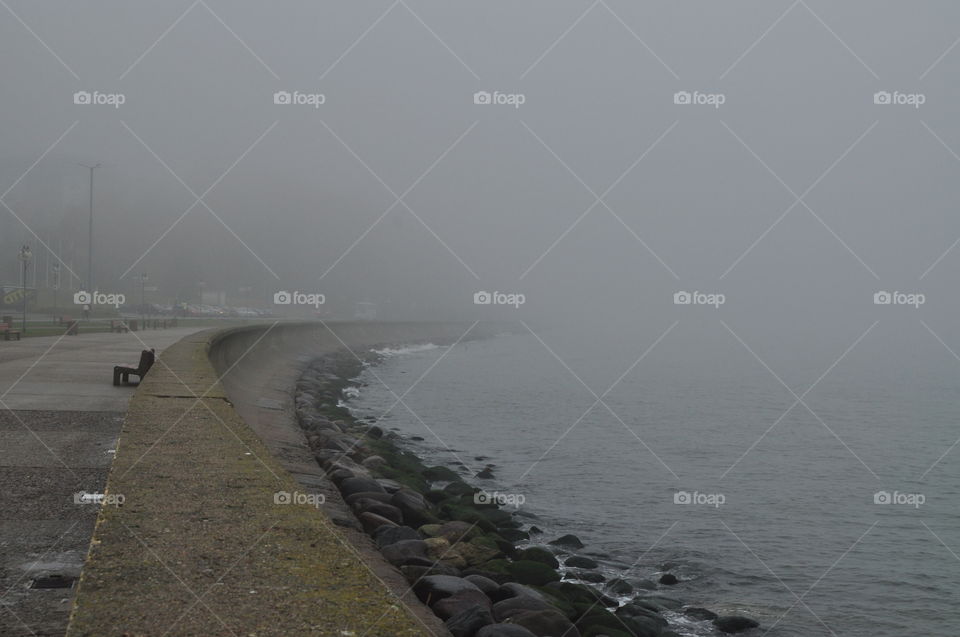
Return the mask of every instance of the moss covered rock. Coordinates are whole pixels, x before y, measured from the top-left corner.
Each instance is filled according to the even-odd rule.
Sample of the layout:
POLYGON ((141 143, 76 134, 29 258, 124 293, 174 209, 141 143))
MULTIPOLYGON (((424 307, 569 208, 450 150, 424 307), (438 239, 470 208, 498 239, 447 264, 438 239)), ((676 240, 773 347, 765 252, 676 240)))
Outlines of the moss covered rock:
POLYGON ((484 537, 477 537, 465 542, 463 541, 456 543, 455 547, 460 554, 466 561, 468 566, 476 566, 497 558, 503 556, 497 545, 492 539, 484 537))
POLYGON ((530 560, 518 560, 509 564, 508 571, 513 579, 522 584, 543 586, 548 583, 560 580, 560 575, 552 568, 543 563, 530 560))
POLYGON ((520 552, 518 558, 522 560, 529 560, 539 562, 545 564, 551 568, 555 569, 559 567, 559 562, 551 551, 542 547, 530 547, 520 552))
POLYGON ((434 466, 426 468, 422 471, 423 478, 429 481, 434 482, 438 481, 455 482, 461 481, 460 476, 450 468, 442 466, 434 466))

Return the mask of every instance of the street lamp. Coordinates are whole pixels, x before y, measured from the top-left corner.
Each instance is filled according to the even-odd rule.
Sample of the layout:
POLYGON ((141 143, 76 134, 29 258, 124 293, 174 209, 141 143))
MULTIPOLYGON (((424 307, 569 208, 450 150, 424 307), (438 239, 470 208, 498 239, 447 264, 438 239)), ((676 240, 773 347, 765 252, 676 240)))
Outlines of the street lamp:
POLYGON ((26 336, 26 316, 27 306, 26 277, 27 267, 28 263, 32 257, 32 252, 29 245, 23 245, 19 251, 18 258, 21 262, 22 266, 22 284, 21 288, 22 296, 22 333, 26 336))
POLYGON ((88 242, 88 265, 87 290, 92 292, 95 290, 92 277, 93 269, 93 193, 94 169, 101 167, 100 163, 90 166, 80 163, 81 166, 89 169, 90 173, 89 192, 89 219, 88 242))
POLYGON ((141 311, 143 315, 144 324, 146 321, 146 315, 147 311, 145 301, 145 284, 148 280, 148 277, 146 273, 142 273, 140 276, 141 292, 141 311))
POLYGON ((53 266, 54 279, 53 286, 54 321, 56 321, 57 311, 57 294, 60 288, 61 280, 61 268, 59 263, 54 263, 53 266))

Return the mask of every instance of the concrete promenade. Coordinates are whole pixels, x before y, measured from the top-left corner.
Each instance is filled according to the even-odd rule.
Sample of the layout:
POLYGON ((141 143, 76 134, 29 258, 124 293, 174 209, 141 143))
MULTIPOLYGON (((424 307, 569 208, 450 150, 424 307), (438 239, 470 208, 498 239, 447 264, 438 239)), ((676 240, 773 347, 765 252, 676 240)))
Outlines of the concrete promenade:
MULTIPOLYGON (((312 494, 329 489, 316 462, 304 455, 303 435, 292 421, 282 422, 291 388, 287 369, 295 369, 312 353, 345 345, 315 324, 243 328, 218 334, 215 330, 189 335, 168 349, 137 391, 124 420, 106 489, 107 504, 101 509, 67 632, 69 637, 191 635, 238 635, 264 637, 275 635, 395 636, 448 635, 442 625, 409 592, 409 587, 375 550, 356 544, 336 522, 344 515, 341 501, 335 509, 277 501, 277 492, 312 494), (248 406, 258 404, 276 417, 267 428, 264 420, 247 425, 234 405, 234 398, 248 406)), ((365 329, 363 338, 353 329, 341 326, 356 346, 427 330, 365 329)))

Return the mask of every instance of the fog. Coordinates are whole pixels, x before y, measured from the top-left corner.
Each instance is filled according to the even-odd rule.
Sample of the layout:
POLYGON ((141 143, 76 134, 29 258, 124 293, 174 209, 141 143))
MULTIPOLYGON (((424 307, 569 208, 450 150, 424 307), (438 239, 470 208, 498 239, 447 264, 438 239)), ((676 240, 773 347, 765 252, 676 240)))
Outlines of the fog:
POLYGON ((811 355, 823 369, 878 320, 877 336, 910 352, 921 341, 945 361, 956 362, 941 344, 960 343, 956 326, 960 175, 960 129, 957 124, 960 6, 953 2, 675 2, 438 2, 78 2, 8 0, 0 9, 3 103, 0 160, 0 283, 17 286, 21 275, 18 248, 29 243, 33 253, 27 283, 49 287, 52 264, 62 261, 63 300, 87 283, 88 165, 101 164, 94 172, 94 288, 138 295, 140 274, 149 275, 151 303, 200 302, 202 293, 222 293, 224 305, 271 307, 277 290, 324 294, 326 317, 351 319, 359 302, 374 303, 379 319, 519 321, 532 326, 579 325, 587 338, 614 345, 626 337, 644 348, 676 321, 676 348, 728 347, 735 332, 760 353, 789 361, 811 355), (522 307, 474 304, 478 291, 523 294, 522 307), (675 292, 723 294, 723 306, 676 305, 675 292), (923 294, 923 306, 873 303, 879 291, 923 294), (77 92, 86 92, 103 104, 74 103, 77 92), (474 103, 477 92, 489 92, 492 104, 474 103))

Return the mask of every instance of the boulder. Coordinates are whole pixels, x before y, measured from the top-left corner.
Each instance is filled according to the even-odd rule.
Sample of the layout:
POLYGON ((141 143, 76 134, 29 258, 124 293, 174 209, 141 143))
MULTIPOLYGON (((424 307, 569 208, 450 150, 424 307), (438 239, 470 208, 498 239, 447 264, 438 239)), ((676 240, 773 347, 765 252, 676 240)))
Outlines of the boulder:
POLYGON ((390 503, 400 510, 404 517, 411 525, 420 526, 428 523, 435 519, 429 512, 429 505, 422 495, 414 491, 408 489, 402 488, 392 495, 390 503))
POLYGON ((675 585, 679 582, 678 578, 674 575, 669 573, 665 573, 660 577, 658 581, 660 584, 670 586, 675 585))
POLYGON ((379 528, 384 525, 394 526, 398 526, 396 523, 388 519, 370 512, 362 512, 357 517, 367 534, 372 535, 379 528))
POLYGON ((536 635, 525 628, 514 624, 491 624, 482 628, 476 633, 476 637, 536 637, 536 635))
POLYGON ((520 610, 509 615, 510 623, 523 627, 539 637, 580 637, 580 632, 563 614, 556 610, 520 610))
POLYGON ((598 567, 598 563, 594 560, 588 557, 574 555, 565 560, 564 564, 569 567, 590 569, 594 569, 598 567))
POLYGON ((445 622, 446 627, 454 637, 472 637, 481 629, 494 623, 492 615, 488 608, 481 606, 473 606, 452 617, 445 622))
POLYGON ((442 466, 433 466, 425 469, 422 473, 424 479, 433 482, 439 481, 450 482, 456 482, 461 480, 458 474, 450 468, 442 466))
POLYGON ((468 590, 481 592, 479 588, 469 581, 459 577, 440 575, 431 575, 423 578, 412 587, 419 600, 429 605, 454 594, 458 592, 468 590))
POLYGON ((633 586, 637 589, 642 590, 653 591, 657 589, 656 583, 649 580, 633 580, 633 586))
POLYGON ((508 599, 516 597, 531 597, 543 601, 547 599, 545 595, 539 591, 530 587, 514 582, 509 582, 501 585, 492 597, 496 601, 508 599))
POLYGON ((658 610, 678 610, 683 606, 683 602, 677 599, 659 595, 650 595, 635 601, 638 603, 646 603, 655 605, 658 610))
POLYGON ((412 540, 421 540, 420 534, 415 529, 405 526, 382 526, 373 533, 373 538, 379 549, 401 541, 412 540))
POLYGON ((446 485, 443 489, 443 491, 448 497, 453 496, 470 496, 472 497, 476 489, 465 482, 458 481, 456 482, 452 482, 446 485))
POLYGON ((419 527, 418 529, 421 534, 426 537, 435 537, 439 535, 439 531, 442 525, 440 524, 426 524, 419 527))
POLYGON ((427 545, 428 557, 436 561, 440 561, 451 566, 462 568, 466 566, 466 561, 455 548, 452 548, 447 540, 439 537, 429 538, 423 541, 427 545))
POLYGON ((588 606, 583 609, 583 613, 577 620, 575 624, 580 631, 584 634, 597 635, 596 627, 603 627, 601 633, 606 634, 610 630, 625 632, 628 634, 634 634, 632 622, 630 618, 626 617, 619 617, 607 610, 599 606, 591 607, 588 606))
POLYGON ((494 594, 501 587, 498 583, 491 579, 481 575, 475 574, 463 576, 465 579, 475 585, 489 597, 494 594))
POLYGON ((543 563, 530 560, 518 560, 508 564, 507 571, 516 582, 523 584, 542 586, 550 582, 559 581, 561 577, 555 570, 543 563))
POLYGON ((344 452, 349 452, 353 449, 355 440, 346 435, 333 432, 323 432, 315 436, 311 437, 310 442, 311 449, 315 451, 326 450, 330 450, 344 452))
POLYGON ((435 560, 430 559, 429 552, 429 548, 426 542, 421 540, 402 540, 385 546, 381 550, 382 555, 393 565, 398 566, 422 563, 418 560, 426 560, 429 567, 435 560), (420 558, 416 561, 410 560, 412 558, 420 558))
POLYGON ((758 622, 750 618, 739 615, 727 615, 714 618, 713 623, 717 629, 725 633, 739 633, 759 626, 758 622))
POLYGON ((606 577, 600 572, 582 569, 571 569, 565 576, 566 579, 573 579, 598 584, 606 581, 606 577))
POLYGON ((636 616, 624 619, 624 621, 629 627, 631 634, 635 637, 662 637, 664 631, 667 627, 668 623, 664 618, 655 616, 636 616))
POLYGON ((375 480, 366 478, 355 478, 351 477, 344 480, 339 484, 340 491, 345 498, 352 494, 367 491, 385 493, 385 489, 375 480))
POLYGON ((554 606, 544 599, 530 596, 518 596, 496 602, 493 606, 493 616, 498 621, 506 621, 514 612, 521 611, 555 610, 554 606))
POLYGON ((478 590, 464 590, 439 600, 431 605, 431 610, 444 621, 458 615, 467 610, 474 607, 480 607, 489 610, 492 604, 485 594, 478 590))
POLYGON ((435 575, 442 575, 459 577, 461 572, 457 569, 443 564, 434 564, 430 566, 422 565, 408 565, 400 566, 399 569, 408 583, 413 584, 425 577, 435 575))
POLYGON ((552 582, 545 587, 551 592, 573 604, 579 604, 589 606, 596 605, 600 607, 618 608, 619 604, 616 600, 603 594, 593 587, 583 584, 568 582, 552 582))
POLYGON ((488 466, 483 469, 475 474, 475 477, 482 479, 493 479, 495 476, 492 468, 488 466))
POLYGON ((462 521, 451 521, 442 524, 437 530, 436 535, 445 538, 451 543, 455 543, 465 539, 470 539, 479 535, 480 532, 475 525, 462 521))
POLYGON ((524 560, 529 560, 542 563, 554 569, 559 567, 559 562, 551 551, 542 547, 530 547, 520 552, 517 558, 524 560))
POLYGON ((389 520, 398 525, 403 525, 404 519, 402 514, 399 509, 391 505, 376 501, 370 500, 364 500, 362 499, 358 501, 356 506, 363 512, 367 512, 372 513, 389 520))
POLYGON ((584 545, 578 537, 572 534, 567 534, 549 542, 550 545, 561 546, 566 548, 579 549, 584 548, 584 545))
POLYGON ((359 500, 373 500, 384 503, 389 503, 391 498, 389 494, 382 492, 357 492, 359 493, 354 493, 344 498, 347 505, 352 507, 359 500))
POLYGON ((383 478, 377 478, 376 481, 387 493, 394 493, 405 487, 404 485, 394 480, 383 478))
POLYGON ((621 596, 628 595, 633 592, 634 588, 629 582, 621 578, 613 578, 606 583, 605 590, 611 594, 621 596))
MULTIPOLYGON (((347 480, 355 478, 355 474, 352 470, 344 468, 334 468, 328 471, 328 478, 335 484, 339 486, 340 485, 347 480)), ((316 457, 320 458, 322 454, 318 453, 316 457)))
POLYGON ((697 607, 688 607, 683 610, 684 615, 698 621, 704 621, 717 619, 719 615, 705 608, 697 607))
POLYGON ((625 606, 615 610, 615 615, 623 620, 630 625, 635 632, 642 633, 642 635, 657 635, 668 626, 667 620, 653 611, 639 607, 631 607, 625 606))
POLYGON ((376 469, 381 468, 387 465, 387 461, 382 457, 377 455, 373 455, 366 458, 362 460, 361 464, 365 467, 371 469, 376 469))
POLYGON ((489 579, 500 584, 504 584, 510 581, 509 576, 502 572, 497 572, 486 569, 484 564, 479 567, 469 567, 463 570, 464 576, 471 575, 479 575, 489 579))
POLYGON ((478 565, 501 556, 502 554, 494 541, 484 537, 480 537, 466 542, 458 542, 455 546, 456 550, 466 561, 467 565, 478 565))

